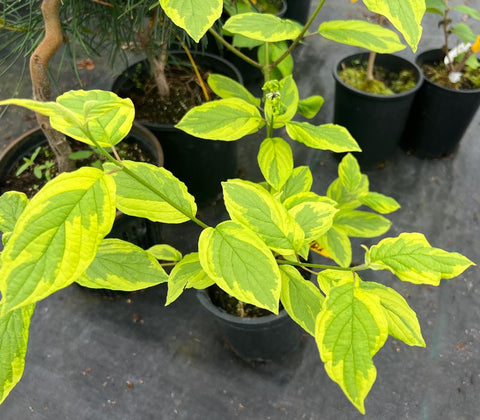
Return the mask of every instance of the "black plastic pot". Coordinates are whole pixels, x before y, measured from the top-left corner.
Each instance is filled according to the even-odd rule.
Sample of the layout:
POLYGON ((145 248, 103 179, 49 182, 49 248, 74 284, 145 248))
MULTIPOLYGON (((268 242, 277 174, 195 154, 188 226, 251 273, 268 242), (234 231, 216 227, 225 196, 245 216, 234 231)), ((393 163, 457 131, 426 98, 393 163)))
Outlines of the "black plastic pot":
MULTIPOLYGON (((177 129, 171 124, 163 124, 142 120, 137 120, 153 132, 162 146, 165 158, 164 166, 187 185, 189 192, 195 196, 197 203, 205 204, 210 203, 218 199, 221 192, 221 182, 237 176, 237 142, 211 141, 197 138, 177 129)), ((138 80, 144 80, 149 73, 149 63, 145 60, 127 68, 114 82, 111 90, 122 97, 129 97, 133 92, 142 93, 141 88, 138 87, 138 80)), ((197 65, 214 73, 220 73, 243 83, 242 77, 234 66, 220 57, 206 53, 197 53, 194 58, 197 65)), ((169 62, 176 62, 189 63, 184 52, 169 52, 169 62)))
MULTIPOLYGON (((424 158, 438 158, 450 155, 455 151, 475 114, 480 104, 480 89, 470 90, 455 90, 440 85, 425 78, 424 84, 417 94, 411 110, 402 141, 401 146, 415 155, 424 158)), ((424 52, 417 57, 416 61, 419 66, 424 64, 442 61, 445 53, 438 49, 424 52)))
POLYGON ((278 315, 269 315, 264 317, 254 318, 243 318, 232 315, 213 304, 206 290, 197 290, 197 296, 202 306, 214 316, 223 336, 227 341, 233 351, 241 358, 250 362, 271 361, 279 361, 294 350, 300 343, 302 332, 300 328, 288 315, 285 310, 281 310, 278 315))
MULTIPOLYGON (((145 249, 157 243, 161 242, 160 229, 160 224, 152 222, 146 219, 133 217, 118 212, 112 230, 108 236, 129 241, 145 249)), ((28 132, 11 143, 3 152, 0 156, 0 194, 6 191, 3 183, 9 173, 11 173, 18 163, 24 157, 31 156, 35 149, 48 143, 41 129, 37 128, 28 132)), ((130 133, 123 141, 129 143, 135 143, 140 144, 141 148, 154 157, 160 167, 163 163, 163 152, 155 137, 144 127, 139 124, 134 124, 130 133)))
POLYGON ((287 9, 284 18, 294 20, 304 25, 308 19, 310 10, 311 0, 287 0, 287 9))
POLYGON ((421 86, 423 79, 420 69, 414 64, 403 58, 393 55, 377 55, 375 64, 384 68, 389 71, 399 71, 403 69, 410 69, 414 71, 418 82, 414 88, 406 92, 390 95, 380 95, 361 91, 348 85, 339 78, 338 72, 344 65, 349 66, 353 63, 359 61, 364 62, 368 60, 368 53, 361 53, 352 55, 339 61, 334 70, 333 74, 336 82, 335 95, 334 122, 347 128, 362 148, 362 153, 354 153, 363 169, 367 169, 376 167, 392 157, 401 139, 403 132, 415 94, 421 86))

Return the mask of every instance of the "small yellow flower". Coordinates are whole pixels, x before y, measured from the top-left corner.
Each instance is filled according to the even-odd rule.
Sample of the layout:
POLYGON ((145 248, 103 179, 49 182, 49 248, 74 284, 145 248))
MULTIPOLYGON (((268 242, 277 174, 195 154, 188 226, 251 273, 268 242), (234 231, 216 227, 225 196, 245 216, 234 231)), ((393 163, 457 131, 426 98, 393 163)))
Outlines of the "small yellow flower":
POLYGON ((478 35, 475 42, 471 47, 472 52, 475 53, 479 52, 480 50, 480 35, 478 35))
POLYGON ((358 1, 356 0, 350 0, 352 4, 353 3, 356 3, 358 1))

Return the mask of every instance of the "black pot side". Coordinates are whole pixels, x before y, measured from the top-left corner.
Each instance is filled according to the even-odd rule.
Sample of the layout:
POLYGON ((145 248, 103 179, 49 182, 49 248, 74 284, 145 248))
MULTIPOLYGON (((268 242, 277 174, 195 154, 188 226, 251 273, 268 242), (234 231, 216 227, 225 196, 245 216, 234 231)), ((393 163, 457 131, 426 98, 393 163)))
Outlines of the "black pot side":
POLYGON ((391 95, 381 95, 361 91, 346 84, 338 77, 338 71, 342 68, 342 64, 349 65, 353 62, 359 60, 363 62, 368 60, 368 53, 358 53, 350 56, 339 61, 334 70, 335 88, 334 123, 346 127, 361 147, 362 153, 354 153, 363 169, 375 168, 393 156, 400 141, 415 94, 421 86, 423 79, 420 69, 414 64, 403 58, 388 54, 377 55, 375 64, 391 71, 399 71, 403 69, 412 69, 417 76, 417 83, 415 87, 407 92, 391 95))
POLYGON ((311 0, 287 0, 287 9, 284 18, 296 21, 303 25, 307 22, 309 15, 310 10, 311 0))
POLYGON ((279 361, 285 357, 298 347, 301 341, 302 333, 301 329, 288 315, 286 311, 282 309, 278 315, 269 315, 264 317, 254 318, 243 318, 232 315, 223 310, 212 303, 206 290, 197 290, 197 298, 205 309, 212 314, 216 321, 221 333, 234 353, 245 361, 252 362, 279 361))
MULTIPOLYGON (((161 239, 160 224, 152 222, 146 219, 129 216, 119 212, 117 213, 113 227, 108 237, 122 239, 133 243, 145 249, 157 243, 161 243, 161 239)), ((6 179, 6 177, 25 156, 31 156, 36 148, 47 144, 47 140, 42 132, 39 128, 35 128, 12 142, 3 152, 0 156, 0 180, 6 179)), ((127 137, 123 141, 140 144, 143 149, 147 151, 156 159, 158 166, 163 165, 163 152, 155 137, 144 127, 138 124, 134 123, 132 129, 127 137)), ((1 192, 4 193, 4 187, 0 183, 1 192)))
MULTIPOLYGON (((426 77, 422 87, 418 92, 414 101, 401 143, 402 148, 421 158, 440 158, 450 155, 455 151, 474 116, 480 104, 480 89, 470 90, 454 90, 429 81, 426 77)), ((419 66, 443 60, 444 54, 440 49, 425 51, 417 57, 416 61, 419 66)))
MULTIPOLYGON (((142 120, 137 120, 143 125, 153 132, 163 148, 165 162, 164 166, 187 185, 188 191, 195 196, 197 204, 209 204, 218 199, 222 191, 221 182, 237 176, 237 142, 212 141, 198 138, 188 134, 176 128, 171 124, 163 124, 142 120)), ((214 73, 222 74, 243 83, 241 75, 233 65, 220 57, 206 53, 197 53, 194 58, 197 65, 214 73)), ((145 60, 128 67, 114 82, 111 90, 122 97, 128 97, 128 92, 136 88, 134 80, 138 78, 138 74, 149 74, 149 63, 145 60)), ((184 52, 169 52, 169 61, 174 59, 188 62, 184 52)))

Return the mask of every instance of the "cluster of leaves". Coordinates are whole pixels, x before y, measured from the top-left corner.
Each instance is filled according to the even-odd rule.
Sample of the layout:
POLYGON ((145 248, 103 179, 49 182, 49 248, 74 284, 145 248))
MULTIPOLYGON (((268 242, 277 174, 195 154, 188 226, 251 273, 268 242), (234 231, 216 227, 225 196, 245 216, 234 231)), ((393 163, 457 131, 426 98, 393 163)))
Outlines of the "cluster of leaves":
POLYGON ((462 72, 464 65, 474 70, 479 68, 480 64, 476 55, 480 50, 480 35, 473 32, 470 26, 464 21, 454 23, 450 16, 450 12, 455 12, 462 16, 466 16, 480 22, 480 14, 478 10, 463 4, 451 5, 448 0, 426 0, 426 11, 435 14, 440 15, 443 19, 439 22, 439 26, 443 27, 444 39, 444 49, 446 54, 451 54, 452 56, 447 64, 450 71, 462 72), (449 45, 449 38, 452 34, 458 37, 466 46, 465 50, 451 52, 449 45))

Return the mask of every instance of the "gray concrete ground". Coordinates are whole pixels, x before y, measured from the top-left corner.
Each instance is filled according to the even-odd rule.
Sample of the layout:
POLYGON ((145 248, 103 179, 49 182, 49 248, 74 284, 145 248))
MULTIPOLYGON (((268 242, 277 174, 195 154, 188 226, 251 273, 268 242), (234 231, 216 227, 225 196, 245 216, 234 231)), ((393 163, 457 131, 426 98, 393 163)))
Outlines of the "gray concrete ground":
MULTIPOLYGON (((252 366, 238 359, 225 347, 212 319, 203 312, 193 293, 187 293, 169 308, 164 307, 166 288, 162 286, 141 292, 109 298, 72 285, 38 304, 33 320, 24 378, 0 408, 0 420, 45 419, 97 419, 134 420, 157 419, 220 420, 237 418, 256 419, 358 419, 362 417, 325 373, 312 338, 305 336, 298 350, 281 362, 252 366)), ((369 277, 393 286, 402 293, 419 316, 427 348, 410 348, 390 338, 374 360, 378 370, 377 380, 366 401, 367 419, 480 419, 480 292, 478 268, 472 268, 458 278, 444 282, 437 288, 403 283, 384 273, 375 273, 369 277)), ((460 252, 480 263, 480 193, 479 148, 480 118, 477 114, 454 157, 438 160, 420 160, 401 151, 382 169, 368 172, 372 190, 394 196, 403 207, 391 216, 394 225, 388 235, 417 231, 425 233, 432 245, 460 252)), ((336 60, 356 49, 314 37, 296 55, 296 78, 302 96, 323 94, 327 103, 315 122, 332 121, 333 81, 331 70, 336 60)), ((295 150, 296 164, 310 164, 315 176, 316 191, 323 192, 336 175, 336 161, 328 152, 313 152, 299 145, 295 150)), ((29 114, 11 110, 2 118, 2 146, 34 124, 29 114)), ((194 250, 196 229, 188 224, 175 230, 165 229, 165 240, 171 240, 185 251, 194 250)), ((249 176, 258 177, 254 164, 259 136, 240 142, 242 167, 249 176)), ((108 88, 112 76, 100 60, 95 60, 96 70, 81 73, 89 87, 108 88)), ((355 17, 359 6, 330 1, 316 24, 325 19, 355 17)), ((441 40, 436 25, 436 18, 428 17, 420 51, 440 44, 441 40)), ((220 208, 202 210, 202 217, 213 223, 225 216, 220 208)), ((0 88, 0 98, 11 94, 12 84, 4 76, 0 88)), ((72 76, 65 75, 61 89, 73 88, 72 76)), ((21 94, 29 96, 29 85, 24 83, 21 94)), ((375 241, 357 241, 356 248, 361 243, 371 244, 375 241)), ((479 8, 480 0, 468 2, 479 8)), ((413 54, 407 51, 401 55, 412 58, 413 54)))

